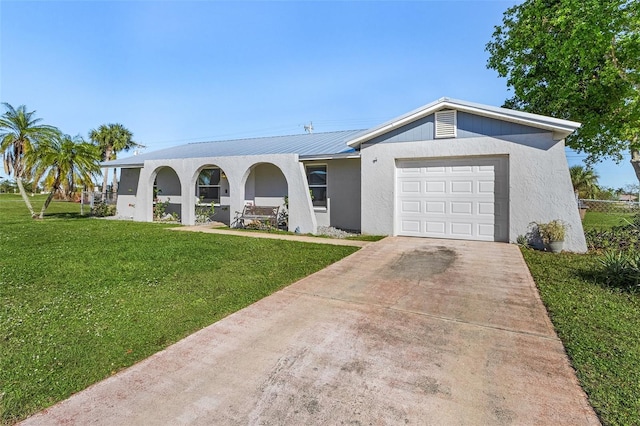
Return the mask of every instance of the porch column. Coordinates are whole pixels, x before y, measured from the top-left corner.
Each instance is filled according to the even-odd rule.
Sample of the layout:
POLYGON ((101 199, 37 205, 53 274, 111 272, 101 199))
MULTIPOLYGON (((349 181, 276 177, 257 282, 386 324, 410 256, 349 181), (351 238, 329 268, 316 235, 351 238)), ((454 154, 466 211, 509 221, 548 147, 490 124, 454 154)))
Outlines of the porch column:
POLYGON ((289 212, 289 231, 293 232, 298 228, 300 233, 308 233, 315 234, 317 231, 317 222, 313 207, 305 172, 304 165, 298 161, 297 154, 294 162, 289 162, 285 165, 280 166, 288 182, 289 212))
POLYGON ((236 212, 242 212, 244 207, 245 199, 245 183, 243 177, 247 170, 251 166, 251 162, 245 157, 226 157, 219 163, 224 164, 224 169, 229 186, 229 216, 230 226, 233 227, 236 216, 236 212))
POLYGON ((141 170, 139 175, 138 188, 136 196, 135 207, 133 216, 135 221, 142 222, 152 222, 153 220, 152 204, 153 200, 153 180, 152 175, 158 166, 157 164, 149 164, 149 162, 145 162, 144 166, 141 170))
POLYGON ((185 175, 180 175, 181 187, 181 224, 186 225, 195 225, 195 190, 191 181, 191 176, 194 171, 186 171, 185 175))

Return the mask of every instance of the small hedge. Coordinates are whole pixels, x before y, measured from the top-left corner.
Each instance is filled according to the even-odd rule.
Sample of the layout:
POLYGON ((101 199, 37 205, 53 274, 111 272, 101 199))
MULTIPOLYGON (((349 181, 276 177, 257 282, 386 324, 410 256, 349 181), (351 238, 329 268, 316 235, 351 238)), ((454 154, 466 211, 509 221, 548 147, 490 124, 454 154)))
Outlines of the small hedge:
POLYGON ((635 250, 640 251, 640 214, 633 216, 631 221, 624 225, 611 227, 610 229, 591 229, 584 232, 589 250, 599 252, 609 250, 619 250, 623 251, 630 250, 635 250))
POLYGON ((101 217, 114 216, 116 213, 116 205, 111 205, 104 203, 95 203, 91 210, 91 215, 97 217, 101 217))
POLYGON ((633 292, 640 291, 640 252, 635 250, 619 251, 612 251, 606 251, 599 261, 602 267, 600 272, 602 280, 609 286, 619 288, 633 292))
POLYGON ((601 254, 599 258, 600 269, 595 273, 599 275, 599 280, 611 287, 619 288, 627 291, 636 292, 640 290, 640 214, 636 214, 631 221, 624 225, 611 227, 610 229, 591 229, 585 232, 587 243, 589 250, 601 254))

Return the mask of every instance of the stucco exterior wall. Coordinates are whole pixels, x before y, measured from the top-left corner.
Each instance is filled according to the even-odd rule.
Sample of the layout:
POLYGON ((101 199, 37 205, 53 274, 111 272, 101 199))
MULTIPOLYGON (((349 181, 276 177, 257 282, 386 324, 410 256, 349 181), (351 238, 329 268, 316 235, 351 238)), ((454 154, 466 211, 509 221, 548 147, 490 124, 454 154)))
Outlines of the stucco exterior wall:
POLYGON ((272 164, 259 164, 254 168, 255 178, 255 191, 256 195, 267 197, 281 197, 287 194, 287 183, 285 178, 279 168, 272 164))
MULTIPOLYGON (((170 167, 175 173, 172 180, 174 187, 166 183, 173 204, 174 192, 180 194, 180 215, 182 224, 191 225, 195 223, 195 214, 194 207, 196 202, 195 185, 200 170, 205 166, 218 166, 225 172, 229 187, 228 192, 229 213, 233 221, 236 212, 242 212, 245 202, 245 190, 246 186, 255 188, 255 181, 250 180, 252 168, 258 164, 269 163, 279 168, 286 181, 290 207, 289 216, 289 228, 292 232, 297 229, 303 233, 316 233, 317 225, 308 191, 305 172, 297 154, 274 154, 270 155, 191 158, 187 159, 149 160, 145 161, 144 166, 139 172, 133 215, 133 219, 137 221, 149 222, 153 219, 152 212, 153 183, 157 173, 159 178, 158 185, 165 181, 160 179, 163 168, 170 167), (180 185, 179 193, 174 186, 178 180, 180 185), (248 178, 250 183, 246 185, 248 178)), ((163 188, 162 196, 166 195, 163 188)))
POLYGON ((361 230, 361 181, 360 158, 356 159, 350 159, 332 160, 329 164, 329 172, 328 181, 330 187, 331 201, 330 221, 333 226, 341 229, 354 230, 361 230))
POLYGON ((361 186, 362 232, 369 234, 394 235, 396 159, 430 159, 455 157, 507 155, 509 159, 509 241, 515 242, 518 235, 527 234, 530 222, 546 222, 559 218, 569 225, 564 250, 586 252, 586 243, 570 180, 563 142, 553 141, 551 133, 539 133, 492 137, 483 137, 459 139, 445 139, 410 142, 382 143, 364 146, 361 152, 361 164, 362 182, 361 186))
POLYGON ((360 175, 360 158, 350 158, 348 159, 338 159, 311 161, 304 161, 304 166, 322 164, 327 166, 327 209, 316 208, 315 213, 319 226, 332 226, 340 229, 353 230, 360 230, 360 205, 361 182, 360 175))
POLYGON ((119 186, 118 187, 118 192, 116 209, 118 217, 123 218, 131 219, 134 217, 136 205, 136 200, 140 170, 139 168, 131 169, 124 168, 126 169, 121 169, 119 186))
POLYGON ((156 177, 157 189, 158 189, 157 198, 159 202, 169 202, 165 209, 165 214, 177 214, 179 218, 181 215, 182 198, 181 193, 181 185, 180 180, 176 172, 170 167, 163 167, 158 170, 156 177))
POLYGON ((288 192, 287 182, 285 177, 278 167, 272 164, 257 164, 248 179, 253 183, 253 199, 249 199, 245 193, 245 199, 253 201, 256 205, 267 206, 284 206, 284 198, 288 192))

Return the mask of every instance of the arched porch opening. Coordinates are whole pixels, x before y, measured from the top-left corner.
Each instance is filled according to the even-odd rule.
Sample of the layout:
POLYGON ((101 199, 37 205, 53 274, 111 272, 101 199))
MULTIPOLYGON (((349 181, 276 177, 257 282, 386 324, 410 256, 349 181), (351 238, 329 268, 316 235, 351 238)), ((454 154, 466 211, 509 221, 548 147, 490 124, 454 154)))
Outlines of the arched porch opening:
POLYGON ((195 212, 195 219, 196 223, 204 223, 214 221, 230 225, 230 202, 231 192, 228 178, 224 170, 220 167, 214 164, 208 164, 198 168, 192 180, 192 185, 196 199, 195 212))
MULTIPOLYGON (((286 205, 289 191, 287 179, 281 169, 273 163, 257 163, 250 167, 244 177, 244 204, 247 205, 280 207, 280 212, 286 212, 287 207, 286 205)), ((282 220, 287 217, 281 213, 282 220)))
POLYGON ((168 221, 175 220, 180 221, 182 200, 181 187, 181 182, 175 170, 168 166, 161 166, 155 170, 152 176, 153 186, 152 213, 154 221, 168 221))

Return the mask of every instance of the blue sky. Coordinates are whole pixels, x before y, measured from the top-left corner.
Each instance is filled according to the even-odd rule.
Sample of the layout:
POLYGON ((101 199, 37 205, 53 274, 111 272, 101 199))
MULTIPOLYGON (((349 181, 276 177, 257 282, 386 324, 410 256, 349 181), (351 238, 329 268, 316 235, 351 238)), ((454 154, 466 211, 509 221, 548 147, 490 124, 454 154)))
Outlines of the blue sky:
MULTIPOLYGON (((505 81, 486 68, 487 55, 484 48, 506 8, 520 2, 510 1, 254 1, 27 1, 1 0, 0 5, 0 101, 38 111, 37 115, 66 133, 86 135, 101 124, 119 122, 134 132, 134 140, 147 146, 146 151, 197 141, 303 133, 303 126, 312 120, 316 132, 368 128, 444 96, 498 106, 509 96, 505 81)), ((618 188, 637 181, 626 155, 624 163, 605 162, 596 167, 602 185, 618 188)), ((584 156, 568 152, 569 164, 579 164, 584 156)))

